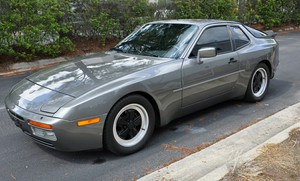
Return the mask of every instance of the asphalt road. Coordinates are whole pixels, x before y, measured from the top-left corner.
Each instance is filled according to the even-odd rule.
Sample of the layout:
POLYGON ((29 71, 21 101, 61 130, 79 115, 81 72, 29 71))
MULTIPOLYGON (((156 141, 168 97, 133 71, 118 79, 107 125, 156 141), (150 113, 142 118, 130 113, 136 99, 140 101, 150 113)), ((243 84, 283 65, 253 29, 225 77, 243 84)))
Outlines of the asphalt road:
POLYGON ((186 117, 176 120, 167 126, 156 130, 153 137, 144 149, 137 153, 123 157, 116 156, 106 151, 89 151, 69 153, 56 151, 37 145, 17 128, 9 118, 4 107, 4 98, 12 86, 26 75, 21 75, 13 77, 0 78, 0 181, 13 180, 31 181, 40 180, 47 181, 74 180, 134 180, 141 177, 145 174, 170 163, 177 159, 182 157, 187 153, 239 130, 241 128, 256 122, 300 101, 300 54, 299 50, 300 44, 300 32, 294 33, 282 34, 277 37, 280 45, 280 63, 278 71, 270 85, 268 94, 262 102, 254 104, 248 103, 241 101, 231 101, 217 105, 190 115, 186 117))

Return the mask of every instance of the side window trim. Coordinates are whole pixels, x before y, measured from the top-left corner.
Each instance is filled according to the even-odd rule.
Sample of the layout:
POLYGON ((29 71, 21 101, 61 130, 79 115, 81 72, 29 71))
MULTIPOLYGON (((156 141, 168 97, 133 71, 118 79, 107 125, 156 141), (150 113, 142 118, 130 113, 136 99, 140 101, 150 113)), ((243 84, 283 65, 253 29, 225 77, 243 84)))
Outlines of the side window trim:
MULTIPOLYGON (((200 33, 199 37, 196 40, 194 44, 189 52, 188 56, 186 57, 191 58, 191 55, 194 48, 197 44, 200 39, 203 35, 205 31, 212 28, 221 27, 225 27, 229 36, 230 43, 231 49, 231 51, 221 52, 217 53, 217 56, 220 55, 234 52, 235 50, 234 44, 232 43, 234 43, 232 38, 231 31, 228 24, 223 24, 219 25, 215 25, 204 27, 200 33)), ((193 56, 192 58, 194 58, 193 56)))
POLYGON ((235 50, 235 40, 234 42, 233 37, 230 27, 230 25, 226 25, 226 26, 229 36, 231 44, 231 47, 232 51, 230 52, 234 52, 235 50))
POLYGON ((247 46, 251 43, 251 39, 249 37, 242 28, 238 25, 230 25, 229 28, 231 36, 232 42, 234 45, 234 51, 237 51, 247 46), (235 42, 235 39, 234 38, 232 28, 235 27, 239 28, 248 40, 248 43, 241 46, 237 48, 237 46, 235 42))

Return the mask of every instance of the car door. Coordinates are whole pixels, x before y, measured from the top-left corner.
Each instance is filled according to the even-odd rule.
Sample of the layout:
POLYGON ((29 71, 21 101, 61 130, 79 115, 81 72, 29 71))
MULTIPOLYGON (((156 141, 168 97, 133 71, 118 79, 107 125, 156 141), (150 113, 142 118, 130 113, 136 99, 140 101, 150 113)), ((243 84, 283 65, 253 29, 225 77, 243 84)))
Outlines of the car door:
POLYGON ((182 68, 182 73, 183 97, 182 106, 185 107, 220 96, 230 92, 233 88, 238 78, 239 68, 239 62, 237 53, 233 51, 233 45, 230 37, 229 28, 225 26, 215 26, 206 28, 194 46, 189 56, 184 61, 182 68), (198 50, 202 48, 206 48, 209 47, 213 47, 217 49, 217 54, 215 57, 207 58, 202 58, 202 63, 198 63, 196 60, 198 50))

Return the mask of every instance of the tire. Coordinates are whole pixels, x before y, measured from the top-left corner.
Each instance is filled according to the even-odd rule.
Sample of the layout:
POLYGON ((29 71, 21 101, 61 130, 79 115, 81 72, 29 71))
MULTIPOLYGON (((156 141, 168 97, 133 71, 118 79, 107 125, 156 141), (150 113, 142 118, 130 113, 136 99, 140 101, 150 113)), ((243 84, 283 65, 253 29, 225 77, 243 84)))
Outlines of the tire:
POLYGON ((155 124, 155 113, 152 105, 145 97, 138 95, 131 95, 122 99, 115 104, 109 113, 105 123, 104 134, 104 142, 105 148, 114 153, 120 155, 126 155, 131 154, 138 151, 138 150, 142 149, 151 136, 154 130, 155 124))
POLYGON ((249 81, 245 97, 246 100, 252 102, 257 102, 262 100, 265 96, 268 90, 270 79, 270 71, 266 64, 262 63, 261 63, 257 65, 253 72, 249 81))

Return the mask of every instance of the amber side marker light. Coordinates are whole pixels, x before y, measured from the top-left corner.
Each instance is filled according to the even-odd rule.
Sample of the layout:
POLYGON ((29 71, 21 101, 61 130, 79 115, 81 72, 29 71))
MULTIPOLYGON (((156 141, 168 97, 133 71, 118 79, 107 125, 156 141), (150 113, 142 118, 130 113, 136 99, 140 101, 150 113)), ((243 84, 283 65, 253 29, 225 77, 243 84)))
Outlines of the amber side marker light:
POLYGON ((52 125, 42 123, 30 120, 29 119, 29 124, 40 128, 49 129, 53 129, 52 125))
POLYGON ((92 124, 100 122, 100 118, 91 118, 93 119, 82 120, 77 122, 78 127, 79 126, 83 126, 92 124))

